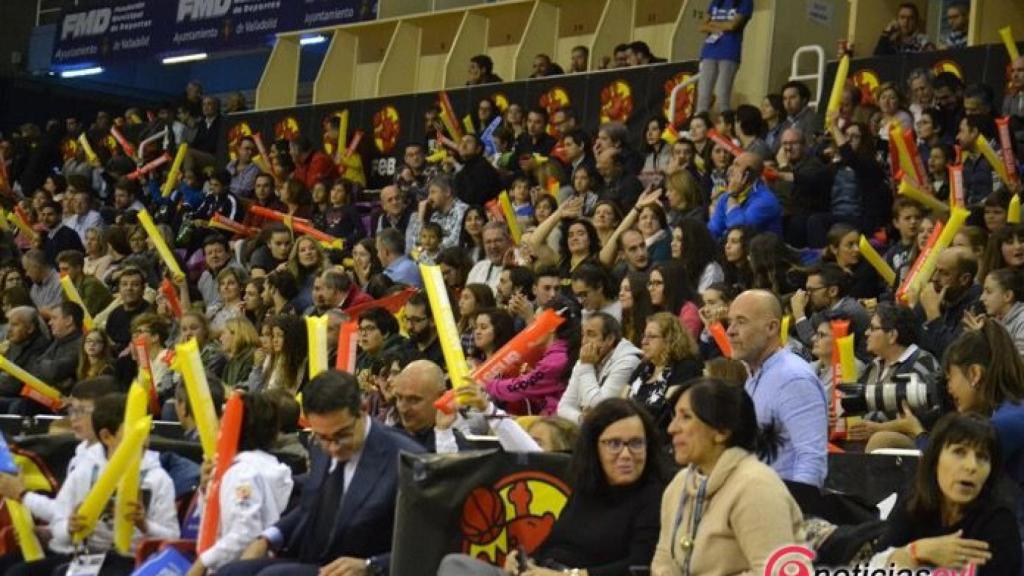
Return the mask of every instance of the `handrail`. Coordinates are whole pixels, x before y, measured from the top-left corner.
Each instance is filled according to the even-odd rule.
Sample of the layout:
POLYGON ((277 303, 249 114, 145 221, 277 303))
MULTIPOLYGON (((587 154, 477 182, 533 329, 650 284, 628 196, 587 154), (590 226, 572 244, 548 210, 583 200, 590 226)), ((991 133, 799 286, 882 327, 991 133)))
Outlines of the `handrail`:
POLYGON ((793 54, 791 65, 791 73, 789 81, 815 80, 817 84, 815 92, 815 98, 808 104, 816 110, 820 102, 823 90, 823 84, 825 72, 825 52, 823 47, 819 45, 809 45, 799 47, 793 54), (815 74, 798 74, 799 68, 799 57, 806 53, 812 53, 818 57, 815 74))
POLYGON ((670 94, 670 105, 668 122, 669 126, 675 126, 675 118, 677 97, 680 91, 685 89, 694 84, 700 79, 700 73, 698 72, 683 82, 675 86, 670 94))

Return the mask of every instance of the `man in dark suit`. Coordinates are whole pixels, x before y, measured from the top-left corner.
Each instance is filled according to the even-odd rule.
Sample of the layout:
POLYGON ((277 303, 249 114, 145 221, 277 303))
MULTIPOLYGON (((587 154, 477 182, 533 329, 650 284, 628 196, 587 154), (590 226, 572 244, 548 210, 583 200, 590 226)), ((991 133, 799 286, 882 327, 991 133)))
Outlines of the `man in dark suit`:
POLYGON ((311 469, 298 506, 267 530, 244 551, 241 561, 230 564, 217 572, 224 576, 280 576, 329 574, 343 576, 370 576, 388 573, 397 493, 399 451, 422 453, 423 449, 407 437, 372 420, 363 409, 358 383, 351 374, 329 369, 312 379, 303 391, 303 406, 316 446, 310 449, 311 469), (271 549, 276 553, 274 559, 266 556, 271 549))

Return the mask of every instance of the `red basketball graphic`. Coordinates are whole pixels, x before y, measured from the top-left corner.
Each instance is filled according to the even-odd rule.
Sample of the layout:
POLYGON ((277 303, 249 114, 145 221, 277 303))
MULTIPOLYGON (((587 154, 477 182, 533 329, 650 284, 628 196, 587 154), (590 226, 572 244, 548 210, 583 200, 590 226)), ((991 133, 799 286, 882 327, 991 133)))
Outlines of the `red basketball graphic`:
POLYGON ((504 504, 501 497, 495 489, 488 487, 479 487, 472 491, 464 503, 461 523, 461 527, 464 537, 474 544, 482 545, 493 541, 498 538, 504 528, 505 518, 504 504))

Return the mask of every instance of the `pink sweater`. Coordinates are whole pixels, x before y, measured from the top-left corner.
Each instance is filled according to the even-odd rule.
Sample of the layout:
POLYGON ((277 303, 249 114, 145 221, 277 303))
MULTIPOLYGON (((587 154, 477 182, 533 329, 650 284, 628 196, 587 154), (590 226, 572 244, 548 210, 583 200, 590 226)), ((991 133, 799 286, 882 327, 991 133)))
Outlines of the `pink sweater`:
POLYGON ((493 398, 505 404, 510 413, 521 415, 527 414, 526 403, 534 407, 533 412, 539 407, 541 415, 552 415, 556 413, 559 400, 566 387, 567 381, 565 373, 569 359, 567 342, 563 340, 554 340, 547 348, 534 368, 526 373, 514 377, 493 379, 485 384, 486 392, 493 398), (519 407, 509 404, 520 403, 519 407))
POLYGON ((691 301, 687 301, 682 307, 679 314, 679 318, 683 328, 689 331, 694 340, 698 342, 702 328, 702 324, 699 313, 698 307, 691 301))

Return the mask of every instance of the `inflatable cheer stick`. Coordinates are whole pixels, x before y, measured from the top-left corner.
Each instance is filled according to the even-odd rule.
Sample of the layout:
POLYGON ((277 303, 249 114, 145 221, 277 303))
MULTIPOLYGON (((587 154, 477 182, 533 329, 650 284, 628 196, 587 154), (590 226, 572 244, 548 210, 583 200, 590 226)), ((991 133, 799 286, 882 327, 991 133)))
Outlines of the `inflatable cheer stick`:
POLYGON ((138 221, 146 232, 168 270, 171 274, 175 282, 180 282, 185 278, 185 274, 180 267, 173 253, 167 244, 163 236, 157 228, 150 215, 146 209, 142 209, 137 214, 138 221))
POLYGON ((83 530, 72 535, 75 543, 80 543, 93 531, 97 522, 118 485, 120 479, 125 473, 132 459, 138 456, 149 434, 152 422, 151 416, 145 416, 130 427, 126 425, 123 438, 109 460, 107 465, 77 510, 77 514, 83 518, 83 530))
POLYGON ((1013 144, 1011 138, 1009 122, 1009 117, 1001 117, 996 119, 997 129, 1000 141, 1000 150, 1003 163, 1009 179, 1015 182, 1019 180, 1019 176, 1017 170, 1017 163, 1013 151, 1013 144))
POLYGON ((950 187, 950 207, 951 209, 957 206, 964 207, 966 203, 964 194, 963 177, 963 166, 959 164, 950 164, 948 168, 950 187))
POLYGON ((346 109, 336 115, 339 120, 338 139, 335 151, 335 164, 339 164, 342 163, 342 151, 347 149, 347 137, 349 121, 349 113, 348 109, 346 109))
POLYGON ((449 135, 457 140, 462 140, 463 134, 448 95, 446 91, 441 91, 438 97, 441 110, 440 116, 443 124, 448 131, 449 135))
MULTIPOLYGON (((30 513, 21 502, 11 499, 4 500, 22 555, 26 562, 38 561, 44 557, 44 553, 34 530, 34 525, 30 513)), ((5 440, 0 433, 0 473, 17 475, 21 472, 15 463, 5 440)))
POLYGON ((328 316, 325 314, 321 316, 305 316, 305 322, 307 331, 308 347, 308 367, 310 380, 322 372, 328 370, 328 353, 327 332, 328 316))
POLYGON ((984 136, 979 134, 975 142, 976 149, 984 156, 1003 183, 1008 187, 1012 187, 1013 184, 1002 157, 995 152, 984 136))
POLYGON ((175 287, 171 280, 165 278, 160 285, 160 293, 164 296, 167 301, 172 313, 176 318, 180 318, 183 314, 183 309, 175 287))
POLYGON ((115 125, 110 130, 111 135, 113 136, 127 156, 133 157, 137 154, 135 148, 120 131, 115 125))
POLYGON ((188 143, 181 143, 178 148, 170 169, 161 188, 161 193, 163 198, 167 198, 170 196, 178 182, 180 171, 188 150, 188 143))
POLYGON ((462 349, 459 332, 455 322, 445 283, 439 265, 418 264, 427 294, 442 350, 443 355, 452 385, 456 389, 464 385, 464 379, 469 373, 469 368, 462 349))
POLYGON ((849 73, 850 59, 848 54, 845 54, 840 58, 832 89, 830 93, 826 111, 826 131, 831 128, 829 119, 838 117, 838 112, 840 108, 842 93, 845 87, 847 79, 849 73))
POLYGON ((223 478, 233 463, 238 451, 244 416, 244 404, 241 393, 236 391, 228 400, 225 408, 217 442, 217 463, 207 493, 207 499, 201 522, 197 546, 197 552, 201 554, 213 546, 217 538, 220 516, 220 489, 223 478))
POLYGON ((927 182, 926 174, 918 152, 912 131, 904 131, 900 122, 893 122, 889 128, 890 142, 895 143, 897 158, 905 179, 910 178, 914 186, 919 187, 924 186, 927 182))
POLYGON ((523 363, 523 359, 529 356, 531 352, 539 348, 545 339, 566 320, 555 311, 550 309, 545 309, 536 316, 533 322, 509 341, 472 372, 471 377, 479 383, 483 383, 515 370, 523 363))
POLYGON ((31 226, 28 221, 27 217, 21 207, 15 204, 13 211, 7 215, 8 220, 16 226, 21 234, 25 236, 29 241, 34 243, 38 238, 38 233, 31 226))
POLYGON ((1003 42, 1008 54, 1011 63, 1018 59, 1020 55, 1015 41, 1013 37, 1011 26, 1007 26, 999 29, 999 34, 1003 42))
POLYGON ((67 274, 61 274, 61 278, 60 283, 65 296, 67 300, 80 306, 83 311, 83 324, 86 332, 92 331, 94 324, 93 319, 72 280, 67 274))
POLYGON ((172 156, 168 153, 165 152, 164 154, 142 166, 126 176, 130 180, 136 180, 146 175, 172 160, 172 156))
POLYGON ((135 358, 138 365, 138 372, 137 381, 142 387, 148 391, 150 402, 151 413, 155 415, 160 413, 160 405, 153 374, 146 337, 140 336, 133 339, 131 343, 135 353, 135 358))
POLYGON ((1007 223, 1014 224, 1019 224, 1021 221, 1021 201, 1018 194, 1014 194, 1012 197, 1007 210, 1007 223))
POLYGON ((913 263, 907 275, 897 290, 895 297, 896 302, 907 302, 907 294, 912 288, 928 254, 932 250, 940 234, 944 225, 941 221, 936 223, 924 246, 913 263))
POLYGON ((661 132, 660 138, 670 145, 673 145, 679 140, 680 136, 678 131, 673 125, 669 125, 661 132))
POLYGON ((908 197, 927 207, 930 211, 940 213, 951 211, 949 206, 931 195, 917 188, 916 184, 904 177, 898 186, 898 193, 908 197))
POLYGON ((45 406, 55 412, 63 408, 64 404, 61 394, 58 390, 44 383, 38 378, 10 361, 0 354, 0 370, 8 374, 23 384, 20 395, 35 401, 45 406))
MULTIPOLYGON (((132 538, 135 528, 128 516, 130 512, 139 501, 140 472, 142 457, 141 451, 137 451, 129 461, 119 480, 114 512, 114 543, 117 550, 124 555, 130 555, 131 551, 132 538)), ((137 381, 132 384, 128 393, 124 417, 124 425, 127 431, 147 416, 148 391, 137 381)))
POLYGON ((514 244, 517 245, 520 243, 521 235, 518 222, 507 191, 501 191, 498 197, 500 207, 507 224, 514 244))
POLYGON ((100 167, 101 165, 100 159, 92 147, 85 133, 81 133, 78 139, 78 142, 85 154, 89 164, 95 167, 100 167))
POLYGON ((218 427, 215 408, 212 400, 208 383, 196 340, 192 338, 185 343, 177 345, 175 359, 171 366, 180 373, 184 380, 189 401, 190 411, 194 418, 205 458, 213 460, 216 450, 216 440, 218 427))
POLYGON ((936 240, 934 247, 930 250, 925 259, 911 288, 916 291, 919 290, 924 283, 930 280, 940 254, 944 249, 951 245, 955 235, 963 225, 970 214, 968 210, 956 207, 936 240))
POLYGON ((726 358, 731 358, 732 356, 731 344, 727 336, 725 328, 721 322, 716 322, 707 327, 716 344, 719 349, 726 358))
POLYGON ((885 282, 887 286, 891 286, 895 283, 896 277, 896 273, 875 249, 870 243, 866 237, 862 234, 859 240, 859 250, 861 254, 865 259, 876 271, 885 282))
POLYGON ((342 323, 339 329, 339 334, 336 363, 335 369, 355 374, 355 363, 357 355, 357 338, 358 324, 355 320, 342 323))
POLYGON ((266 219, 284 223, 293 227, 296 224, 312 224, 309 220, 288 215, 281 212, 256 205, 254 205, 249 208, 250 213, 266 219))
POLYGON ((792 319, 791 315, 783 315, 780 325, 780 342, 782 346, 786 346, 788 342, 790 327, 792 319))
POLYGON ((253 227, 245 226, 218 213, 214 213, 209 220, 204 223, 209 227, 229 232, 244 238, 248 238, 260 233, 260 229, 253 227))

